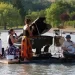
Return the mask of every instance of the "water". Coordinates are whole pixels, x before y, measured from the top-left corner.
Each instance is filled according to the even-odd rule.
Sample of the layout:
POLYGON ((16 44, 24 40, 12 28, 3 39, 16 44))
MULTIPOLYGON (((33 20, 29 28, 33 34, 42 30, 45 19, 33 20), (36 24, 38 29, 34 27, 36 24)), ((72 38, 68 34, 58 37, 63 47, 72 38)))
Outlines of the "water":
POLYGON ((42 65, 38 64, 8 64, 10 65, 4 64, 0 64, 0 75, 75 75, 75 68, 74 64, 45 64, 47 65, 41 64, 42 65))
MULTIPOLYGON (((75 64, 73 63, 69 64, 0 64, 0 75, 75 75, 75 64)), ((6 49, 7 45, 7 37, 8 33, 6 32, 1 32, 1 36, 3 47, 5 47, 6 49)), ((72 40, 75 41, 74 39, 75 35, 70 35, 72 36, 72 40)), ((18 35, 23 31, 16 31, 18 34, 18 35)), ((44 34, 47 35, 54 35, 51 33, 52 34, 48 33, 44 34)), ((63 35, 64 37, 67 35, 63 35)))

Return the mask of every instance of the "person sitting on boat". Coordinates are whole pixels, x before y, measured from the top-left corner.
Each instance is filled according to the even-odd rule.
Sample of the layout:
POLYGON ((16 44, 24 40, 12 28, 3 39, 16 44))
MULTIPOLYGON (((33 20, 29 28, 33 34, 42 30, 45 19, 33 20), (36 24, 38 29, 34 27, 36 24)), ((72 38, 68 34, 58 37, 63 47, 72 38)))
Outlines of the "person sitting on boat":
POLYGON ((32 33, 30 29, 31 20, 30 19, 26 19, 25 22, 25 26, 23 28, 23 35, 27 29, 28 32, 30 37, 31 35, 32 37, 32 33))
POLYGON ((7 32, 9 33, 7 40, 8 40, 8 45, 11 46, 15 43, 17 42, 17 37, 16 39, 17 35, 14 30, 15 29, 11 29, 7 32), (16 36, 15 37, 15 35, 16 35, 16 36))
POLYGON ((9 35, 7 39, 8 39, 8 48, 6 49, 7 53, 6 51, 7 55, 14 55, 16 58, 16 53, 19 52, 19 48, 18 50, 14 45, 14 43, 16 43, 18 39, 17 40, 17 35, 14 30, 15 29, 10 29, 8 33, 9 33, 9 35))
POLYGON ((71 36, 69 35, 66 36, 66 42, 65 40, 62 46, 63 52, 64 57, 75 57, 75 44, 72 40, 71 42, 71 36))
POLYGON ((23 37, 22 36, 21 47, 21 57, 25 60, 31 60, 33 55, 32 52, 32 48, 29 37, 29 32, 26 30, 23 37))

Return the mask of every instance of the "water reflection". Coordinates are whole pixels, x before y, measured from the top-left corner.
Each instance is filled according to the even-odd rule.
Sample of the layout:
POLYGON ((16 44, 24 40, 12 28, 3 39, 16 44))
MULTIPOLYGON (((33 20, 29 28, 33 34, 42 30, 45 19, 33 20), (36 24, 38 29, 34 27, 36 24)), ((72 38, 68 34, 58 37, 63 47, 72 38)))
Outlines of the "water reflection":
POLYGON ((4 75, 29 75, 27 72, 27 70, 26 72, 24 67, 23 69, 23 65, 14 64, 13 66, 13 64, 9 65, 5 65, 1 64, 3 65, 0 64, 0 68, 1 66, 0 70, 0 74, 2 75, 6 74, 4 75))
POLYGON ((65 64, 50 64, 46 65, 32 64, 9 64, 11 65, 4 64, 0 64, 0 74, 3 75, 75 75, 75 68, 74 64, 67 64, 69 65, 65 64))

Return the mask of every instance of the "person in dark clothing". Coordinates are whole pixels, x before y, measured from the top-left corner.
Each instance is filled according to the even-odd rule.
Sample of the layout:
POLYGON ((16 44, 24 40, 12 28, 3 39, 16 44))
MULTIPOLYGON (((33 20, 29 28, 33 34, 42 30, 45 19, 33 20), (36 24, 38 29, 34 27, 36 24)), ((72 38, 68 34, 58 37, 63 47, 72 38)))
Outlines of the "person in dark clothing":
POLYGON ((15 29, 10 29, 8 33, 9 33, 8 40, 8 47, 5 52, 7 56, 8 55, 14 55, 16 58, 16 55, 19 54, 19 49, 14 46, 14 43, 16 43, 18 39, 17 40, 17 35, 14 30, 15 29), (18 54, 16 54, 16 53, 17 53, 18 54))
POLYGON ((8 42, 9 46, 11 46, 15 43, 17 42, 17 37, 16 39, 17 35, 14 30, 15 29, 10 29, 8 33, 9 33, 8 42))

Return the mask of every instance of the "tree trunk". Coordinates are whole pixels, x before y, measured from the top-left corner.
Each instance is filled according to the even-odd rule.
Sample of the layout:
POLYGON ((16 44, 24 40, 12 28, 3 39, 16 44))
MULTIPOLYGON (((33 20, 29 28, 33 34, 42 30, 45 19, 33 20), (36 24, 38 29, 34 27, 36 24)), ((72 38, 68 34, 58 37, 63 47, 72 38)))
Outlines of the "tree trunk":
POLYGON ((4 30, 8 29, 7 28, 6 22, 4 25, 4 30))
POLYGON ((18 30, 18 25, 16 27, 18 30))

